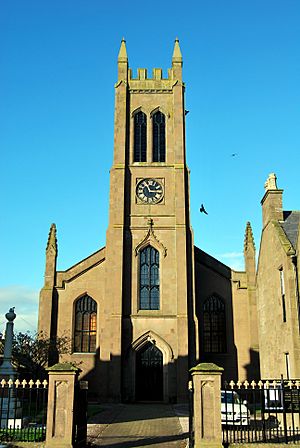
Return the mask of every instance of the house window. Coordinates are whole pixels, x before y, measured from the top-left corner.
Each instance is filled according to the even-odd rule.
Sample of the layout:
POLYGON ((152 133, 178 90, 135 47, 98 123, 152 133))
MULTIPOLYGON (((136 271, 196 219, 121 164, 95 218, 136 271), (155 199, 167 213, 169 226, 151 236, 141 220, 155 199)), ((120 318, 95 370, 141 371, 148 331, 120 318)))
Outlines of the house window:
POLYGON ((286 322, 286 309, 285 292, 284 273, 283 268, 279 269, 280 279, 281 300, 282 306, 282 316, 283 322, 286 322))
POLYGON ((153 141, 153 162, 165 162, 166 145, 165 144, 165 115, 159 111, 153 115, 152 119, 153 125, 152 123, 153 141))
POLYGON ((95 352, 96 348, 97 315, 97 304, 89 295, 85 295, 78 299, 75 304, 75 318, 74 341, 74 352, 95 352))
POLYGON ((144 113, 140 111, 134 115, 134 162, 146 162, 147 144, 147 118, 144 113))
POLYGON ((222 299, 214 295, 213 295, 204 302, 203 307, 203 331, 204 353, 222 353, 226 352, 226 333, 225 310, 225 305, 222 299))
POLYGON ((156 249, 151 246, 147 246, 147 247, 140 251, 140 265, 139 269, 140 285, 139 292, 140 290, 139 305, 140 310, 160 310, 159 295, 159 290, 160 286, 159 277, 159 253, 156 249))

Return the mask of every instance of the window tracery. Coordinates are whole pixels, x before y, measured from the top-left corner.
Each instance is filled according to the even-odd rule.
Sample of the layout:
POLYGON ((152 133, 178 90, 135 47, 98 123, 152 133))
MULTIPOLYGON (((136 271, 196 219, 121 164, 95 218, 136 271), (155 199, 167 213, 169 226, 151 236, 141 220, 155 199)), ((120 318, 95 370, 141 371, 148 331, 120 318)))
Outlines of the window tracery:
POLYGON ((160 310, 160 290, 159 267, 159 252, 152 246, 148 245, 148 246, 141 250, 140 253, 139 278, 140 282, 139 289, 139 309, 144 310, 160 310))
POLYGON ((226 332, 225 309, 225 305, 222 299, 215 295, 212 295, 204 302, 203 307, 203 335, 204 353, 222 353, 226 352, 226 332))
POLYGON ((97 303, 91 297, 86 294, 77 300, 75 304, 75 315, 74 338, 74 352, 81 352, 86 353, 95 352, 96 348, 97 317, 97 303))

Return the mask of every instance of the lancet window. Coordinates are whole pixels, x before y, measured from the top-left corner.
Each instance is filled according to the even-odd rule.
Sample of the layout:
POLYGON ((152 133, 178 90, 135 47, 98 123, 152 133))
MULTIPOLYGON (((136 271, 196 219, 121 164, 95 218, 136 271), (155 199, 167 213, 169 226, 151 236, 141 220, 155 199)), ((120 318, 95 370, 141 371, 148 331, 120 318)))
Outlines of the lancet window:
POLYGON ((159 252, 153 247, 149 245, 140 251, 140 263, 139 270, 140 284, 139 290, 140 294, 139 301, 139 308, 142 310, 160 310, 160 293, 159 258, 159 252))
POLYGON ((74 339, 74 344, 73 348, 74 352, 95 352, 96 348, 97 317, 97 303, 90 296, 84 295, 76 301, 75 306, 75 316, 74 339))
POLYGON ((143 112, 139 111, 134 116, 134 162, 146 162, 147 158, 147 117, 143 112))
POLYGON ((153 148, 153 162, 165 162, 166 154, 165 131, 165 116, 162 112, 158 111, 153 114, 152 121, 152 126, 153 148))

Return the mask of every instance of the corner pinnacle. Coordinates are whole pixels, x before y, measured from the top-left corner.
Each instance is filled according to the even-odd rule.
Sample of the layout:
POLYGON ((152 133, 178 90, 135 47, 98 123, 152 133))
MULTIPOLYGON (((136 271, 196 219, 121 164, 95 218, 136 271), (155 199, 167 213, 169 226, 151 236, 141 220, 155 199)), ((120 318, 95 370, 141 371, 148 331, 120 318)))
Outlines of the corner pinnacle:
POLYGON ((182 61, 183 61, 181 52, 179 44, 179 40, 176 36, 174 47, 172 59, 173 64, 174 63, 181 63, 182 65, 182 61))
POLYGON ((118 62, 128 62, 127 51, 126 46, 126 42, 124 38, 124 36, 121 41, 121 44, 118 56, 118 62))
POLYGON ((253 234, 250 222, 248 221, 246 225, 245 235, 244 242, 244 250, 245 252, 249 249, 248 248, 252 246, 255 250, 255 246, 253 234))
POLYGON ((56 251, 57 251, 57 247, 56 230, 56 225, 53 223, 50 228, 47 244, 46 251, 47 251, 51 248, 52 248, 56 251))

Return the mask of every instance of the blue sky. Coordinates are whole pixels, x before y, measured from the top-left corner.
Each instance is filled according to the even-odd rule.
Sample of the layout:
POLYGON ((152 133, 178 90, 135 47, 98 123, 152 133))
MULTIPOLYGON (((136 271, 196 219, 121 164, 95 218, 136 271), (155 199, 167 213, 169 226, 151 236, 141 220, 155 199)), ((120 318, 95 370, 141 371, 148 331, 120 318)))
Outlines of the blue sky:
MULTIPOLYGON (((184 60, 184 80, 186 84, 186 107, 189 111, 186 127, 188 165, 191 171, 191 216, 196 245, 229 265, 239 269, 243 268, 242 250, 246 221, 251 220, 258 250, 261 225, 261 199, 264 192, 263 185, 270 171, 277 174, 279 187, 284 189, 284 209, 299 209, 300 85, 300 0, 228 0, 168 1, 144 5, 139 1, 53 0, 13 0, 0 3, 0 146, 1 150, 0 281, 0 317, 13 305, 17 311, 16 330, 35 330, 39 291, 43 283, 45 249, 50 223, 57 224, 59 252, 58 269, 66 269, 104 245, 107 225, 109 172, 112 162, 113 140, 114 86, 117 73, 116 61, 121 39, 126 38, 130 66, 135 70, 139 67, 162 67, 165 73, 171 62, 174 40, 178 36, 184 60), (201 202, 205 204, 209 216, 198 213, 201 202)), ((6 319, 0 318, 0 330, 6 319)))

